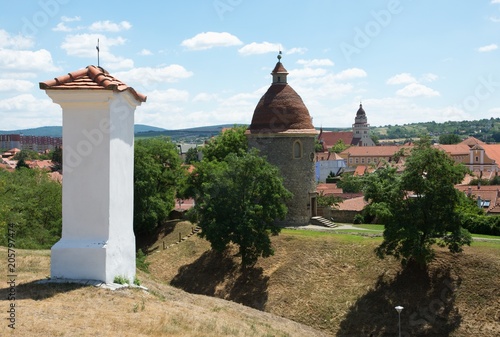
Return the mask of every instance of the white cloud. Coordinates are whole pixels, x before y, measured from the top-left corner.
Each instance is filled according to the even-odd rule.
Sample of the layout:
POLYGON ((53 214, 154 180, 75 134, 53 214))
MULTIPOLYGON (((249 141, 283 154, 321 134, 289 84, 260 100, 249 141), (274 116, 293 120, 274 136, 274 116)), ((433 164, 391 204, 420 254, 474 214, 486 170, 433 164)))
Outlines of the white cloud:
POLYGON ((362 78, 367 76, 367 74, 363 69, 357 68, 351 68, 344 70, 337 74, 333 77, 337 80, 348 80, 356 78, 362 78))
POLYGON ((14 36, 2 29, 0 29, 0 48, 26 49, 31 47, 35 44, 34 43, 33 39, 25 36, 19 35, 14 36))
POLYGON ((491 21, 495 23, 499 23, 500 21, 500 17, 497 16, 493 16, 489 18, 490 20, 491 21))
POLYGON ((62 16, 61 19, 62 22, 68 22, 81 21, 81 17, 80 16, 76 16, 72 17, 62 16))
POLYGON ((20 70, 24 72, 28 72, 32 71, 36 72, 55 71, 60 69, 53 64, 52 57, 49 51, 42 49, 36 51, 16 50, 0 49, 0 69, 3 69, 13 71, 20 70))
POLYGON ((493 108, 488 110, 488 113, 492 114, 496 114, 498 117, 500 114, 500 107, 496 108, 493 108))
POLYGON ((306 67, 325 66, 332 66, 335 64, 329 59, 314 59, 310 60, 300 59, 297 62, 297 63, 305 66, 306 67))
POLYGON ((56 25, 57 26, 51 29, 54 31, 65 32, 69 32, 73 31, 73 29, 67 26, 66 26, 64 22, 60 22, 56 25))
POLYGON ((418 81, 409 73, 400 73, 390 78, 385 82, 388 84, 393 85, 404 84, 415 83, 418 81))
POLYGON ((179 80, 191 77, 193 73, 187 70, 182 66, 177 64, 173 64, 165 67, 151 68, 153 67, 144 67, 134 68, 127 71, 114 73, 113 76, 132 86, 137 83, 145 87, 157 86, 158 85, 166 82, 171 83, 179 81, 179 80))
POLYGON ((185 47, 190 50, 204 50, 209 49, 215 47, 225 47, 232 46, 241 45, 242 43, 237 37, 229 33, 225 32, 204 32, 198 34, 191 38, 185 40, 181 42, 181 46, 185 47))
POLYGON ((128 30, 133 26, 127 21, 122 21, 118 23, 115 23, 108 20, 104 20, 106 21, 98 21, 93 23, 89 26, 89 30, 92 31, 99 32, 119 32, 121 31, 128 30))
POLYGON ((259 43, 253 42, 251 43, 246 45, 239 49, 238 52, 243 55, 247 56, 248 55, 271 53, 270 52, 278 53, 280 49, 280 44, 275 43, 265 42, 259 43))
POLYGON ((427 97, 438 96, 440 95, 439 92, 432 89, 424 85, 417 83, 411 83, 402 88, 395 93, 399 96, 406 97, 416 97, 423 96, 427 97))
POLYGON ((149 50, 147 49, 142 49, 138 54, 142 56, 149 56, 154 54, 149 50))
POLYGON ((439 77, 436 75, 432 73, 426 73, 421 76, 420 81, 425 82, 432 82, 438 79, 439 77))
POLYGON ((4 78, 0 78, 0 92, 7 92, 11 91, 26 92, 31 90, 34 86, 33 82, 24 80, 14 79, 4 78))
POLYGON ((287 55, 296 54, 304 54, 307 50, 307 48, 297 47, 295 47, 288 50, 285 52, 287 55))
POLYGON ((61 125, 62 116, 60 107, 52 102, 49 98, 40 99, 30 94, 22 94, 16 96, 10 97, 6 99, 0 100, 0 119, 2 122, 2 128, 15 129, 37 127, 43 125, 61 125))
POLYGON ((317 77, 324 76, 327 72, 327 70, 322 68, 316 68, 304 67, 306 68, 294 69, 290 71, 290 76, 294 78, 295 79, 301 79, 311 77, 317 77))
POLYGON ((500 0, 491 0, 491 4, 500 4, 500 0))
POLYGON ((207 102, 217 100, 217 97, 219 97, 215 94, 203 93, 199 93, 193 98, 193 102, 207 102))
POLYGON ((109 38, 100 34, 75 34, 73 35, 67 35, 61 47, 68 55, 85 58, 91 58, 93 63, 97 63, 97 58, 96 45, 99 38, 100 44, 100 53, 99 53, 101 64, 105 69, 121 69, 132 68, 134 65, 133 60, 115 55, 110 52, 110 48, 115 46, 124 45, 126 41, 123 37, 109 38))
POLYGON ((493 51, 499 48, 498 47, 496 44, 490 44, 478 48, 478 52, 488 52, 493 51))

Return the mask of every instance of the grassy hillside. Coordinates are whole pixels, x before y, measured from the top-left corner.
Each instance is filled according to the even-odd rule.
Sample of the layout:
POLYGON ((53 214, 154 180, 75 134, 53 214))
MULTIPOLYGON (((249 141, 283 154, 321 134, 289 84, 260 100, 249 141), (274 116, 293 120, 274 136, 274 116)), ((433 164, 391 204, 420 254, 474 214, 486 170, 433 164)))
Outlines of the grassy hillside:
MULTIPOLYGON (((137 289, 123 289, 114 291, 73 284, 36 284, 37 280, 43 279, 50 274, 50 250, 35 251, 17 250, 16 322, 15 331, 7 327, 8 310, 10 302, 5 300, 8 292, 5 281, 0 289, 0 300, 2 324, 0 328, 0 336, 19 336, 34 337, 61 336, 74 337, 101 336, 105 337, 114 336, 134 337, 149 336, 197 336, 201 337, 238 336, 324 336, 324 334, 303 325, 263 312, 234 303, 214 298, 190 294, 157 281, 155 277, 142 273, 138 275, 150 292, 137 289)), ((7 250, 2 247, 0 251, 1 256, 7 257, 7 250)))
MULTIPOLYGON (((378 260, 372 251, 381 241, 380 236, 361 236, 305 231, 285 230, 273 240, 276 251, 275 257, 260 260, 254 268, 244 272, 239 269, 238 259, 230 255, 221 256, 209 250, 209 243, 195 236, 186 241, 160 252, 152 253, 149 258, 151 273, 160 279, 188 292, 219 297, 237 302, 309 325, 334 336, 393 336, 397 335, 397 313, 393 308, 398 305, 405 307, 401 315, 402 329, 406 336, 500 336, 500 292, 500 242, 479 242, 467 247, 464 254, 454 255, 438 248, 437 259, 432 264, 428 273, 402 270, 398 262, 392 259, 378 260)), ((169 228, 165 241, 178 239, 178 232, 188 233, 190 224, 178 223, 176 228, 169 228)))
MULTIPOLYGON (((367 336, 397 336, 397 320, 396 305, 405 306, 401 318, 403 336, 500 336, 500 278, 500 241, 476 242, 462 254, 456 256, 438 249, 437 258, 426 273, 401 270, 399 263, 391 259, 378 260, 372 252, 382 239, 375 234, 353 235, 297 230, 285 230, 273 240, 277 255, 259 261, 255 267, 244 271, 239 268, 239 259, 229 254, 220 255, 211 251, 208 242, 194 235, 177 244, 180 235, 186 238, 193 226, 187 222, 171 222, 159 232, 158 241, 151 243, 148 258, 150 273, 139 272, 138 277, 149 290, 125 289, 114 291, 74 285, 36 284, 36 280, 45 279, 50 273, 50 251, 17 251, 16 331, 12 334, 5 322, 0 329, 2 336, 295 336, 338 336, 342 337, 367 336)), ((5 283, 0 289, 3 318, 7 315, 7 287, 5 283)), ((6 257, 6 248, 0 248, 0 254, 6 257)))

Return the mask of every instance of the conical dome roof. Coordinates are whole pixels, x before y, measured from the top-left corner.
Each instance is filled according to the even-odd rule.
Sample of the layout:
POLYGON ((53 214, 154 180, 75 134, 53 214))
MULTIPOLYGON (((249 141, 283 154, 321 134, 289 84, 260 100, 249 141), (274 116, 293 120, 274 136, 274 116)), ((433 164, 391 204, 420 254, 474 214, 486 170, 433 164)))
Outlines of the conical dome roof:
POLYGON ((255 108, 251 124, 249 127, 249 133, 317 133, 314 127, 308 110, 301 98, 291 86, 287 84, 286 77, 288 73, 279 60, 272 73, 273 77, 273 83, 262 97, 255 108))

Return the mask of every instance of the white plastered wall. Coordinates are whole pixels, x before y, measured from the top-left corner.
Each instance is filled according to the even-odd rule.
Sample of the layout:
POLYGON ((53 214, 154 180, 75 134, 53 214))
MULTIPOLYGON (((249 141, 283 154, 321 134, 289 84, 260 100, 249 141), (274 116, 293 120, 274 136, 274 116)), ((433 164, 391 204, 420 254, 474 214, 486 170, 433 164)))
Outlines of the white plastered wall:
POLYGON ((80 90, 46 90, 49 97, 63 108, 63 218, 62 239, 51 248, 51 278, 99 280, 110 284, 116 276, 123 276, 131 282, 135 279, 135 240, 133 229, 134 110, 139 103, 129 92, 115 92, 111 90, 80 90))

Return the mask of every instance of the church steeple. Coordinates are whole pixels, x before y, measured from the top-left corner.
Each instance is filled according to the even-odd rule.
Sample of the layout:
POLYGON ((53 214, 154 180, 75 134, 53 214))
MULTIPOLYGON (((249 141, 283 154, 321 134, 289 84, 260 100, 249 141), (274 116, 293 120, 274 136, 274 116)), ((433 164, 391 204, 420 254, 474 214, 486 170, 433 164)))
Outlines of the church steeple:
POLYGON ((283 84, 281 85, 287 84, 287 77, 288 73, 281 62, 282 55, 281 50, 277 56, 278 60, 278 61, 273 70, 271 74, 273 76, 273 80, 272 84, 283 84))

